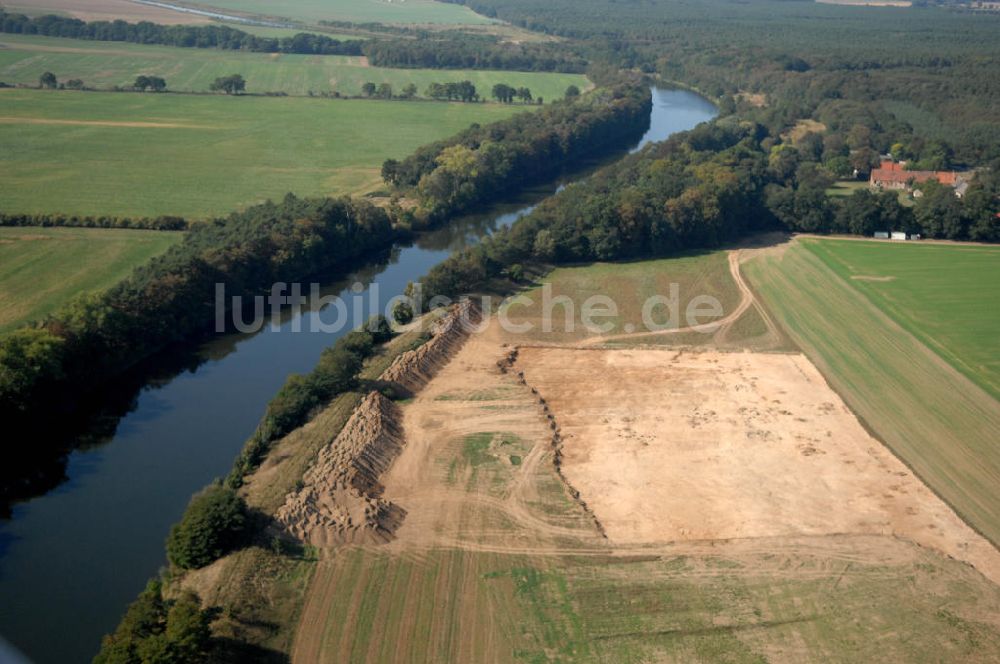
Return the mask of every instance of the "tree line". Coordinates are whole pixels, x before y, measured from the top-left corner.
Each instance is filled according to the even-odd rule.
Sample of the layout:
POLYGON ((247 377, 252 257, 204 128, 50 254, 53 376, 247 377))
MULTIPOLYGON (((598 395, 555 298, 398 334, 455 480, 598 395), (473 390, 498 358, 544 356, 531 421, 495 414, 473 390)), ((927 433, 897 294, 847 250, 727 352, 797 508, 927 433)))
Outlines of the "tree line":
MULTIPOLYGON (((584 73, 589 65, 586 59, 568 49, 549 44, 517 44, 502 42, 497 37, 449 32, 446 39, 421 32, 415 39, 363 39, 341 41, 328 36, 305 32, 279 38, 257 36, 225 25, 190 26, 182 25, 165 26, 148 22, 129 23, 125 21, 89 21, 53 15, 30 17, 0 9, 0 32, 101 41, 108 41, 256 52, 301 54, 367 56, 374 66, 402 68, 489 69, 524 71, 555 71, 569 73, 584 73)), ((383 31, 392 31, 384 26, 371 26, 383 31)))
POLYGON ((387 160, 382 167, 383 180, 397 192, 418 199, 417 209, 398 212, 405 224, 419 228, 500 198, 513 189, 548 180, 567 164, 640 137, 648 126, 651 103, 648 87, 640 81, 632 80, 592 92, 585 96, 553 104, 538 112, 521 114, 486 126, 475 125, 452 138, 423 146, 403 161, 387 160))
POLYGON ((171 231, 188 230, 189 222, 184 218, 175 216, 143 217, 136 218, 109 216, 87 216, 65 215, 57 213, 27 214, 15 214, 0 212, 0 226, 17 227, 64 227, 97 228, 117 228, 171 231))
POLYGON ((33 17, 7 12, 0 8, 0 32, 15 34, 37 35, 98 41, 130 42, 140 44, 156 44, 180 47, 207 48, 256 52, 363 56, 363 40, 342 41, 323 35, 299 33, 289 37, 275 38, 257 36, 225 25, 190 26, 184 25, 161 25, 148 22, 129 23, 122 20, 88 22, 73 18, 51 15, 33 17))
POLYGON ((422 35, 415 39, 373 40, 365 43, 364 52, 372 65, 386 67, 407 68, 460 69, 479 69, 584 73, 587 69, 588 61, 564 45, 501 42, 497 37, 449 32, 444 37, 439 35, 422 35))

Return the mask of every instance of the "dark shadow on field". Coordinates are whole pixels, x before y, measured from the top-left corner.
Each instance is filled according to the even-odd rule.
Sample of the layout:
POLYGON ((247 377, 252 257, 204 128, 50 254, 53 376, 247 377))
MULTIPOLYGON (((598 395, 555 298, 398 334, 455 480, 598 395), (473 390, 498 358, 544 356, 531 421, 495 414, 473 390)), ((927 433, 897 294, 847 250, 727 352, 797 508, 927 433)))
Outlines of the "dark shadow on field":
POLYGON ((239 641, 235 639, 216 637, 213 641, 213 649, 209 661, 216 664, 240 664, 247 663, 272 664, 286 664, 291 661, 286 653, 239 641))

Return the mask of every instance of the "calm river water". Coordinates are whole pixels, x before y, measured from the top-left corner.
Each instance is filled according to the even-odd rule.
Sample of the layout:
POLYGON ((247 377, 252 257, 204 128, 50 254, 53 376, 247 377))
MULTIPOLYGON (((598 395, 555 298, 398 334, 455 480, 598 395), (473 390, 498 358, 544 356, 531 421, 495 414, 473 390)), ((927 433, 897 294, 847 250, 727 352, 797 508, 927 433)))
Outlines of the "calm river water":
MULTIPOLYGON (((114 628, 124 609, 164 563, 164 540, 171 525, 177 521, 192 494, 214 479, 226 474, 246 438, 253 431, 266 405, 290 373, 307 372, 317 363, 320 353, 340 335, 291 331, 296 322, 287 316, 279 330, 267 329, 253 336, 230 336, 207 343, 198 352, 203 362, 195 369, 142 389, 133 410, 119 421, 116 432, 106 444, 70 453, 65 482, 45 495, 15 506, 10 519, 0 523, 0 634, 37 664, 87 662, 97 652, 101 636, 114 628)), ((412 246, 396 246, 388 255, 324 289, 347 297, 351 283, 378 284, 383 302, 397 294, 456 249, 476 241, 517 218, 579 173, 532 192, 522 200, 484 214, 458 219, 447 228, 420 237, 412 246)), ((711 119, 717 111, 711 103, 688 91, 654 89, 650 129, 635 149, 711 119)), ((332 313, 302 312, 301 330, 308 330, 310 316, 332 321, 332 313)), ((356 319, 347 329, 364 321, 356 319)))

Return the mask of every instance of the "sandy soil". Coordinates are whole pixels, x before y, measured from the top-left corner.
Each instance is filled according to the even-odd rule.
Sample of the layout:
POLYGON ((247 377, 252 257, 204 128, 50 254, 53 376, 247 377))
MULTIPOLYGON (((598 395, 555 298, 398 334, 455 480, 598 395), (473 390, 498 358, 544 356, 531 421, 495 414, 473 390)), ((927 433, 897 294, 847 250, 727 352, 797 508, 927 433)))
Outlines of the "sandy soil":
POLYGON ((407 447, 384 477, 385 499, 405 507, 407 515, 391 547, 401 549, 443 545, 494 551, 512 548, 523 554, 555 549, 540 543, 555 537, 583 539, 594 543, 603 541, 587 515, 581 510, 562 518, 539 512, 535 471, 548 472, 552 463, 551 444, 552 430, 537 397, 512 374, 501 374, 496 363, 504 354, 498 326, 492 326, 485 334, 472 335, 450 363, 404 409, 403 429, 407 447), (500 495, 489 492, 490 486, 470 485, 468 475, 447 483, 437 462, 444 448, 468 435, 482 432, 501 432, 518 438, 525 447, 525 454, 510 483, 500 495), (516 524, 517 535, 513 537, 509 529, 492 530, 487 524, 501 522, 516 524))
POLYGON ((669 350, 581 351, 551 348, 523 348, 517 365, 548 402, 564 434, 564 474, 595 512, 612 542, 628 543, 850 533, 901 536, 970 563, 996 582, 1000 582, 1000 553, 966 525, 881 444, 870 436, 805 356, 789 354, 733 353, 681 353, 669 350))
POLYGON ((111 21, 119 19, 131 22, 146 21, 167 25, 180 24, 190 25, 211 23, 209 18, 182 12, 178 12, 125 0, 41 0, 35 3, 24 0, 16 0, 13 4, 7 5, 9 11, 17 11, 21 9, 30 9, 33 14, 43 11, 69 15, 76 18, 89 21, 104 20, 111 21))

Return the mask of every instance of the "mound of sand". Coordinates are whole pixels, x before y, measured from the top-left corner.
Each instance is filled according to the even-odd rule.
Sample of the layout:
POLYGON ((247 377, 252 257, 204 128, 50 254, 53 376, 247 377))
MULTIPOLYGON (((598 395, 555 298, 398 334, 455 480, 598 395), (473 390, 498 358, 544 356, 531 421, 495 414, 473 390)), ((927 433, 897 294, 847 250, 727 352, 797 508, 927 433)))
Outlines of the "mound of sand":
POLYGON ((399 424, 399 409, 393 402, 377 392, 371 392, 362 402, 334 441, 320 452, 317 462, 305 475, 303 487, 289 496, 275 517, 288 533, 315 546, 328 546, 349 542, 382 541, 390 539, 405 515, 405 510, 381 498, 383 488, 379 479, 402 449, 403 440, 399 424))
POLYGON ((428 342, 413 350, 401 354, 381 376, 381 380, 395 384, 406 392, 412 394, 423 388, 450 359, 468 337, 470 332, 466 323, 474 324, 479 321, 481 314, 479 308, 471 301, 466 301, 455 306, 451 312, 436 323, 430 331, 432 337, 428 342))
MULTIPOLYGON (((302 488, 290 494, 275 517, 288 534, 315 546, 326 547, 346 543, 377 542, 390 540, 406 515, 405 509, 382 498, 384 489, 380 479, 403 449, 404 441, 400 425, 401 417, 398 406, 378 392, 371 392, 360 404, 337 437, 320 452, 316 464, 304 475, 302 488)), ((431 339, 417 348, 400 355, 380 377, 410 393, 418 392, 451 358, 470 334, 466 322, 477 322, 480 310, 472 303, 467 301, 455 307, 430 329, 431 339)))

